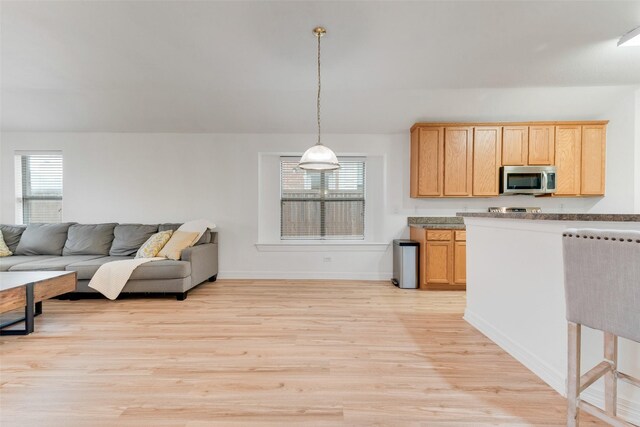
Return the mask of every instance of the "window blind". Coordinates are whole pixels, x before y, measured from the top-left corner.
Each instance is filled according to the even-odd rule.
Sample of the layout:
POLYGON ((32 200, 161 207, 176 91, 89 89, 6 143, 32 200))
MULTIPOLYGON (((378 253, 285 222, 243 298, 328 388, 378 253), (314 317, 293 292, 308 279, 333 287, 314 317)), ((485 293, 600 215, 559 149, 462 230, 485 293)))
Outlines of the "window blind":
POLYGON ((37 223, 54 223, 62 221, 63 175, 63 169, 62 154, 18 154, 20 167, 18 182, 21 182, 21 192, 17 200, 22 211, 22 220, 24 224, 37 223))
POLYGON ((341 169, 323 172, 297 169, 299 158, 281 157, 281 239, 364 239, 365 199, 365 159, 357 157, 344 157, 339 159, 341 169))

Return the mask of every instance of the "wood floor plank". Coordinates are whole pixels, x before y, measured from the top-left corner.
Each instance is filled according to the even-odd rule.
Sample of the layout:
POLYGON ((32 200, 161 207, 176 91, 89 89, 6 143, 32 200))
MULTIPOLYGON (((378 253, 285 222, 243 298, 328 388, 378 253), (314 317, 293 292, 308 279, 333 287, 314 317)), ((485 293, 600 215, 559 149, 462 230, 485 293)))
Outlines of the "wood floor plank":
MULTIPOLYGON (((471 426, 485 425, 534 426, 563 426, 565 421, 565 400, 543 382, 462 319, 465 301, 463 292, 423 292, 397 289, 387 282, 319 281, 219 281, 193 289, 187 300, 148 298, 115 300, 47 301, 35 333, 24 337, 3 337, 0 341, 0 426, 273 426, 292 425, 321 426, 471 426)), ((583 425, 603 425, 589 416, 583 416, 583 425)))

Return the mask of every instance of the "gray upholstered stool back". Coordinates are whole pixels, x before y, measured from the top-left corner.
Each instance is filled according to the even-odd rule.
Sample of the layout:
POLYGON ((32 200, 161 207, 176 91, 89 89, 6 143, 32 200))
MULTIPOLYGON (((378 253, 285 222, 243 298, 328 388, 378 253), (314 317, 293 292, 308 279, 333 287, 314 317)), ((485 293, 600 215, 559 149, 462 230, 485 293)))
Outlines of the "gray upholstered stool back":
POLYGON ((640 231, 628 231, 585 229, 568 229, 563 234, 563 244, 566 304, 568 321, 608 332, 640 343, 640 231))

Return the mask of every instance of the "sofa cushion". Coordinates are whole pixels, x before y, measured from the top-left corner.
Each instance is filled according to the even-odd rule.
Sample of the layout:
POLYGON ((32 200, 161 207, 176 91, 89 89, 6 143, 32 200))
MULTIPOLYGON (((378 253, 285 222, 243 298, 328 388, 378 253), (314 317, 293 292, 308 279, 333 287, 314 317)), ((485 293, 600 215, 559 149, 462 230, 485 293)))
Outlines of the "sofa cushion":
POLYGON ((127 256, 135 254, 140 247, 154 234, 158 231, 158 225, 128 224, 118 224, 114 230, 114 239, 108 255, 115 256, 127 256))
POLYGON ((108 255, 114 238, 114 229, 117 223, 106 223, 104 224, 75 224, 70 226, 68 232, 67 239, 64 246, 62 255, 108 255))
POLYGON ((58 224, 29 224, 22 234, 16 250, 14 252, 15 255, 61 255, 65 243, 67 239, 67 232, 72 223, 60 223, 58 224))
POLYGON ((8 271, 65 271, 66 267, 71 264, 99 257, 96 255, 76 255, 72 256, 61 256, 49 257, 45 259, 22 263, 12 266, 8 271))
POLYGON ((77 274, 77 280, 87 280, 91 279, 97 270, 102 264, 113 261, 125 260, 134 259, 130 256, 106 256, 104 257, 94 258, 90 260, 75 262, 66 266, 65 270, 70 271, 75 271, 77 274))
POLYGON ((12 225, 0 224, 0 230, 2 230, 4 240, 8 247, 11 252, 15 253, 17 247, 21 236, 27 226, 25 225, 12 225))
MULTIPOLYGON (((189 277, 191 273, 191 264, 187 261, 160 260, 162 261, 152 261, 137 267, 129 279, 133 280, 158 280, 184 278, 189 277)), ((66 267, 66 271, 77 271, 77 280, 87 280, 91 279, 99 267, 106 262, 130 259, 134 259, 131 257, 109 256, 78 262, 71 264, 66 267)))
POLYGON ((0 271, 8 271, 10 268, 19 264, 32 262, 35 261, 40 261, 46 259, 53 258, 53 256, 45 255, 24 256, 18 255, 12 255, 14 256, 0 258, 0 271))
MULTIPOLYGON (((159 231, 163 231, 170 230, 175 231, 183 224, 177 223, 166 223, 159 225, 159 231)), ((212 238, 210 230, 206 230, 200 238, 194 245, 194 246, 202 244, 210 243, 212 238)))
POLYGON ((129 279, 133 280, 151 280, 172 279, 189 277, 191 273, 191 264, 187 261, 162 260, 158 261, 154 261, 138 266, 129 279))

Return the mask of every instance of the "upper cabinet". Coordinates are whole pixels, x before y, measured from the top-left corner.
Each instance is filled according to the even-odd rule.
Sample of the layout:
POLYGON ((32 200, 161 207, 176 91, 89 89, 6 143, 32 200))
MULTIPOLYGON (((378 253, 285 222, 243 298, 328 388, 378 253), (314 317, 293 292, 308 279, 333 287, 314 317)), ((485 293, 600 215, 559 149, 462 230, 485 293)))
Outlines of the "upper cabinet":
POLYGON ((428 128, 419 128, 412 132, 411 143, 411 197, 427 197, 442 196, 443 192, 443 173, 444 151, 444 127, 430 127, 428 128))
POLYGON ((528 152, 529 130, 528 126, 503 126, 502 145, 502 166, 522 166, 527 165, 528 159, 528 152))
POLYGON ((555 165, 557 169, 557 191, 554 196, 568 197, 583 196, 603 196, 605 187, 606 133, 606 121, 590 121, 586 122, 535 122, 513 123, 418 123, 411 128, 411 197, 494 197, 500 194, 500 166, 555 165))
POLYGON ((555 126, 529 126, 528 165, 554 165, 555 126))
POLYGON ((575 196, 580 195, 581 159, 581 141, 582 127, 579 125, 560 125, 556 127, 556 144, 555 163, 557 171, 556 181, 557 190, 555 196, 575 196))
POLYGON ((502 127, 487 127, 483 126, 474 128, 473 141, 473 161, 472 184, 474 196, 499 196, 499 169, 501 161, 502 139, 502 127))
POLYGON ((605 125, 584 125, 582 129, 581 175, 581 182, 580 195, 604 195, 605 187, 605 151, 606 129, 605 125))
POLYGON ((447 127, 443 130, 445 135, 444 142, 444 195, 458 197, 471 195, 472 179, 472 154, 473 128, 469 127, 447 127))
POLYGON ((603 196, 605 189, 605 171, 606 125, 598 124, 573 124, 556 126, 556 147, 557 191, 553 196, 603 196))

